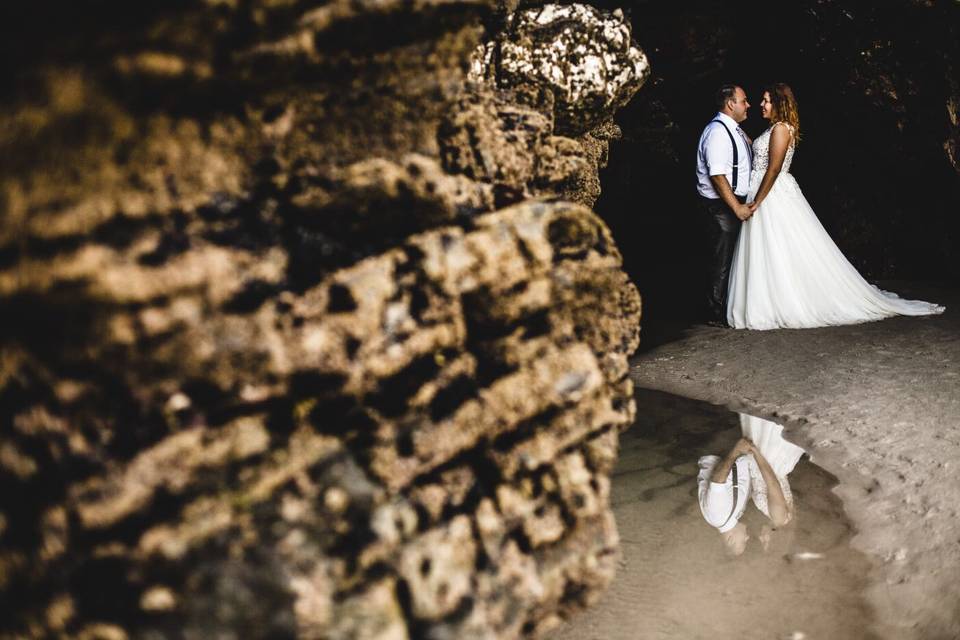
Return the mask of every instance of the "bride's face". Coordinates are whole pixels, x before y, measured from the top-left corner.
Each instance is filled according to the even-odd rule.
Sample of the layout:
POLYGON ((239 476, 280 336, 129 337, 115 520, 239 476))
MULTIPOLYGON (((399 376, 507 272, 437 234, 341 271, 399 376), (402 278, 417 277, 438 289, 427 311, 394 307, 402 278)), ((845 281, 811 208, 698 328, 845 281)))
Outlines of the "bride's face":
POLYGON ((761 114, 764 119, 771 119, 773 109, 770 97, 769 92, 764 92, 760 105, 761 110, 761 114))

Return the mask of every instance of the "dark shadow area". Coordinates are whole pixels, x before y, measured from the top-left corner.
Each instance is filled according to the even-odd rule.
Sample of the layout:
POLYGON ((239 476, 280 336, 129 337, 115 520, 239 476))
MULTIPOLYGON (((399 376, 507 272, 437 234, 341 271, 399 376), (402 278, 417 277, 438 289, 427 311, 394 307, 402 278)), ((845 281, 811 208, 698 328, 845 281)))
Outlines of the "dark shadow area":
POLYGON ((837 245, 867 279, 933 280, 952 286, 960 280, 957 244, 960 239, 960 179, 944 147, 951 134, 949 103, 960 95, 955 77, 960 54, 960 4, 895 2, 872 5, 851 2, 801 1, 775 7, 754 0, 734 4, 712 1, 665 3, 636 1, 597 3, 611 9, 621 6, 631 14, 635 38, 649 57, 654 73, 631 103, 616 115, 625 137, 611 146, 609 167, 601 174, 603 192, 595 208, 611 226, 630 273, 644 297, 643 350, 674 339, 698 317, 707 250, 699 239, 694 174, 696 145, 703 127, 715 112, 712 95, 723 81, 740 83, 752 104, 744 129, 754 138, 767 128, 758 108, 764 85, 775 80, 790 83, 799 101, 802 135, 792 169, 808 201, 837 245))

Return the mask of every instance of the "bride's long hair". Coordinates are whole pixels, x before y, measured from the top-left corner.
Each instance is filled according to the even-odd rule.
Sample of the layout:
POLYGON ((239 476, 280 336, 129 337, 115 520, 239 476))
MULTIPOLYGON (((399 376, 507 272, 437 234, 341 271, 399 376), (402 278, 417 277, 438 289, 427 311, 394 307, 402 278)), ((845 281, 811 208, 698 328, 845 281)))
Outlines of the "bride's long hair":
POLYGON ((799 116, 797 103, 791 88, 786 83, 775 83, 765 87, 764 91, 769 93, 770 99, 773 109, 771 116, 771 123, 782 121, 792 125, 794 132, 794 144, 799 143, 801 137, 799 116))

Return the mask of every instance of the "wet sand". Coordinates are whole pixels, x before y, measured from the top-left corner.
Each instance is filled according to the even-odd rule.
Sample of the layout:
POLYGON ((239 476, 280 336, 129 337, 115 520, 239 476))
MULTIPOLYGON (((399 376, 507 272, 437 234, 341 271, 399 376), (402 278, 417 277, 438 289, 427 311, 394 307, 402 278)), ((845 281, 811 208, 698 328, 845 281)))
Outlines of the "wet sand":
POLYGON ((796 512, 791 523, 772 532, 766 551, 756 537, 768 520, 751 504, 742 518, 752 536, 742 557, 728 555, 717 532, 702 519, 696 497, 697 460, 701 455, 726 453, 741 435, 738 415, 721 407, 660 392, 639 390, 636 401, 645 408, 634 427, 621 438, 621 453, 612 481, 612 502, 621 535, 622 557, 616 580, 596 605, 550 636, 551 640, 609 640, 753 638, 841 638, 853 640, 871 637, 867 631, 872 613, 861 595, 871 563, 849 545, 853 533, 839 499, 829 491, 836 479, 803 458, 789 476, 796 512))
MULTIPOLYGON (((851 544, 871 561, 867 584, 862 594, 877 615, 871 628, 879 637, 933 640, 960 637, 960 379, 960 291, 886 283, 883 288, 948 306, 945 315, 928 318, 895 318, 859 325, 802 330, 744 331, 698 326, 681 329, 666 327, 652 333, 631 365, 636 386, 708 401, 785 423, 785 436, 806 448, 815 463, 838 478, 839 484, 834 490, 857 531, 851 544)), ((625 609, 620 624, 630 626, 631 609, 625 609)), ((630 538, 629 527, 621 526, 621 536, 630 538)), ((640 629, 639 617, 631 624, 640 629)))

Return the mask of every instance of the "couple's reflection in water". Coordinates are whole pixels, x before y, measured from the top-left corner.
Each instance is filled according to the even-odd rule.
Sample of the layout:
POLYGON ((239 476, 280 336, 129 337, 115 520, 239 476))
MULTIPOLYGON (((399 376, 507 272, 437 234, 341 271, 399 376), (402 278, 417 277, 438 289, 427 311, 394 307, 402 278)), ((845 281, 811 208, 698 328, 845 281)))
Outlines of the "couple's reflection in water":
POLYGON ((777 531, 786 529, 789 536, 789 526, 795 516, 795 507, 788 476, 806 451, 782 437, 783 427, 771 421, 740 413, 741 437, 725 455, 709 455, 699 458, 698 497, 701 514, 708 524, 717 529, 728 552, 736 556, 743 554, 751 537, 758 540, 763 551, 769 551, 777 531), (751 504, 761 516, 757 525, 747 523, 758 519, 746 517, 751 504))
POLYGON ((862 597, 872 563, 849 545, 855 531, 833 489, 837 478, 808 460, 801 448, 785 440, 783 427, 772 422, 730 412, 726 408, 653 390, 639 389, 637 423, 622 434, 620 453, 611 483, 611 503, 621 537, 622 559, 613 584, 597 604, 559 629, 550 640, 653 640, 681 638, 838 638, 853 640, 873 637, 867 630, 873 614, 862 597), (733 466, 737 468, 737 492, 733 496, 733 466), (710 483, 715 471, 721 477, 710 483))

